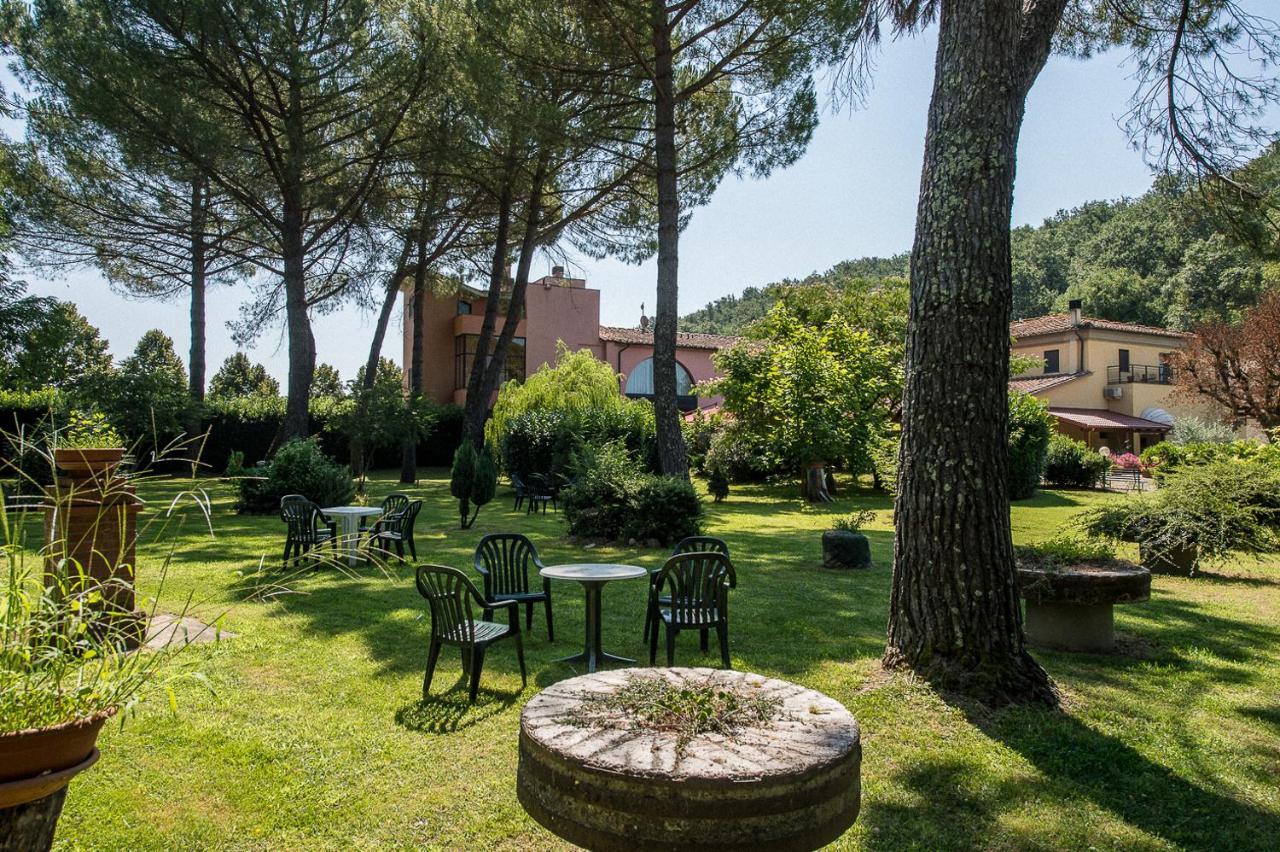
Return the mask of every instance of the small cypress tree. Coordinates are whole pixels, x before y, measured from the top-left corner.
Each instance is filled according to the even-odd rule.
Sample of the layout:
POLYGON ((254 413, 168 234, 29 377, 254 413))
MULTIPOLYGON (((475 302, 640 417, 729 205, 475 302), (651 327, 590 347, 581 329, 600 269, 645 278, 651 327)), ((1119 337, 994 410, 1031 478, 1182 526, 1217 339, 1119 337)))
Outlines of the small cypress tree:
POLYGON ((450 489, 452 495, 459 501, 460 529, 469 529, 473 525, 480 508, 495 497, 497 482, 497 468, 487 448, 477 451, 471 442, 463 440, 455 454, 452 467, 450 489))

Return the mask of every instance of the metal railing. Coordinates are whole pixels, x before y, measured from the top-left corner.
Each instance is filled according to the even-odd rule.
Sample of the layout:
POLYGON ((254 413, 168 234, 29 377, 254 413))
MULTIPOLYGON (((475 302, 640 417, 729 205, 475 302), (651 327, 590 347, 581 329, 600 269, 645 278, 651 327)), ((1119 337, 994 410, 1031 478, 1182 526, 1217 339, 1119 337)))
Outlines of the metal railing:
POLYGON ((1119 366, 1108 366, 1107 371, 1107 384, 1135 383, 1158 384, 1173 384, 1173 369, 1166 365, 1144 365, 1130 364, 1127 369, 1123 369, 1119 366))

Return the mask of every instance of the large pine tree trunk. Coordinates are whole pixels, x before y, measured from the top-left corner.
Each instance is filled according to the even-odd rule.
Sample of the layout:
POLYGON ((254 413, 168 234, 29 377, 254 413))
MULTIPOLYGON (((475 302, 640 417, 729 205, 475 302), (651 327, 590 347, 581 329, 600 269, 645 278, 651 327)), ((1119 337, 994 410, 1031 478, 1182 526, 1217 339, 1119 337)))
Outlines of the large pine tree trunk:
POLYGON ((191 207, 190 334, 189 363, 189 390, 193 400, 203 401, 205 397, 206 353, 206 247, 205 231, 206 225, 206 181, 201 177, 192 181, 191 207))
MULTIPOLYGON (((414 332, 411 344, 411 356, 407 371, 408 389, 406 402, 412 411, 423 391, 424 345, 421 330, 423 328, 428 279, 426 258, 427 252, 425 222, 419 229, 417 243, 418 249, 412 297, 412 325, 414 332)), ((405 436, 402 446, 402 464, 400 479, 401 484, 416 484, 416 459, 417 434, 405 436)))
POLYGON ((1026 92, 1042 65, 1063 3, 1053 0, 1052 22, 1035 19, 1045 8, 1024 15, 1022 0, 953 0, 942 5, 938 51, 911 268, 911 288, 893 581, 885 665, 910 669, 942 686, 993 703, 1057 700, 1049 676, 1025 649, 1012 549, 1007 488, 1008 328, 1011 306, 1010 222, 1016 151, 1026 92))
POLYGON ((310 322, 306 293, 302 221, 300 210, 287 206, 284 215, 283 256, 285 300, 289 363, 287 381, 286 413, 279 432, 277 444, 309 435, 309 414, 308 405, 315 364, 315 342, 310 322))
POLYGON ((484 425, 488 410, 488 397, 482 394, 483 376, 483 363, 491 347, 500 303, 502 286, 506 278, 511 208, 515 170, 513 164, 508 167, 498 201, 498 213, 488 293, 475 358, 468 380, 467 394, 464 407, 463 436, 480 450, 484 443, 484 425))
POLYGON ((676 142, 675 104, 675 87, 671 41, 672 31, 665 2, 655 0, 652 5, 652 28, 654 55, 655 145, 656 184, 658 209, 657 296, 655 308, 653 370, 656 434, 660 468, 663 474, 688 477, 688 465, 677 401, 675 345, 678 315, 678 251, 679 229, 678 162, 676 142))

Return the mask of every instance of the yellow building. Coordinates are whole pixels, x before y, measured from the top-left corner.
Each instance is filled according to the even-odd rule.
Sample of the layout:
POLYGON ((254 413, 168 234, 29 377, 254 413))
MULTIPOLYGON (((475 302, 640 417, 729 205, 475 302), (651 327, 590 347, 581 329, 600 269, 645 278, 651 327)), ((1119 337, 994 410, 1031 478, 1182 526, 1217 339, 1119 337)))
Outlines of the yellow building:
POLYGON ((1175 398, 1169 354, 1187 344, 1188 334, 1155 327, 1084 317, 1078 300, 1072 300, 1069 312, 1014 321, 1010 328, 1013 354, 1038 358, 1043 365, 1013 378, 1009 384, 1048 403, 1050 412, 1058 419, 1058 430, 1095 448, 1106 447, 1114 452, 1141 452, 1143 447, 1162 439, 1172 426, 1175 417, 1202 413, 1197 406, 1175 398))

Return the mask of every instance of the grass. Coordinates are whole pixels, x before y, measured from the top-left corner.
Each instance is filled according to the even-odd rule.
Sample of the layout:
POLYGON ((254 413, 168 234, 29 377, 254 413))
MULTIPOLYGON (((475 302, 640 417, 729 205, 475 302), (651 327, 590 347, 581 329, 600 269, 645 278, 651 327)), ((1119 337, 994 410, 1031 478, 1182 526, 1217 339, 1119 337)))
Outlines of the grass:
MULTIPOLYGON (((887 612, 892 536, 887 499, 849 488, 829 508, 807 508, 784 489, 736 486, 727 503, 709 505, 708 531, 730 543, 741 583, 732 598, 731 650, 735 667, 794 680, 846 703, 864 728, 863 807, 856 825, 835 846, 840 849, 1093 848, 1273 849, 1280 824, 1280 561, 1242 564, 1192 580, 1156 577, 1150 602, 1116 608, 1124 654, 1037 654, 1070 698, 1066 713, 1014 710, 985 713, 948 704, 926 686, 879 670, 887 612), (867 529, 876 566, 867 572, 831 572, 821 568, 819 533, 839 517, 868 507, 878 513, 867 529)), ((212 485, 215 538, 192 523, 181 534, 161 603, 175 609, 191 593, 206 620, 225 613, 221 626, 236 636, 187 654, 213 687, 184 684, 175 716, 161 699, 102 734, 102 761, 73 783, 59 831, 58 847, 82 849, 551 849, 565 846, 526 817, 514 797, 519 709, 537 690, 576 672, 552 660, 579 650, 583 627, 581 590, 567 583, 554 589, 557 642, 548 644, 539 612, 526 642, 531 684, 522 692, 513 648, 502 642, 488 654, 479 701, 468 708, 457 654, 443 654, 430 701, 419 701, 429 625, 407 569, 394 578, 369 571, 355 577, 324 569, 290 581, 291 593, 256 602, 237 591, 261 558, 276 559, 283 532, 276 518, 236 516, 227 485, 212 485)), ((570 545, 560 516, 515 513, 505 488, 469 531, 459 531, 444 471, 430 470, 412 493, 425 499, 418 539, 421 559, 469 569, 474 544, 486 532, 517 529, 531 534, 547 562, 609 560, 656 567, 659 551, 570 545)), ((1109 498, 1092 493, 1047 491, 1011 510, 1016 542, 1049 539, 1072 514, 1109 498)), ((606 586, 604 633, 607 650, 642 658, 643 584, 630 580, 606 586)), ((140 548, 141 590, 155 594, 154 573, 166 544, 140 548)), ((714 665, 716 650, 702 655, 692 632, 680 638, 677 663, 714 665)), ((149 485, 144 496, 158 507, 190 482, 149 485)), ((398 487, 385 475, 370 483, 375 498, 398 487)))

